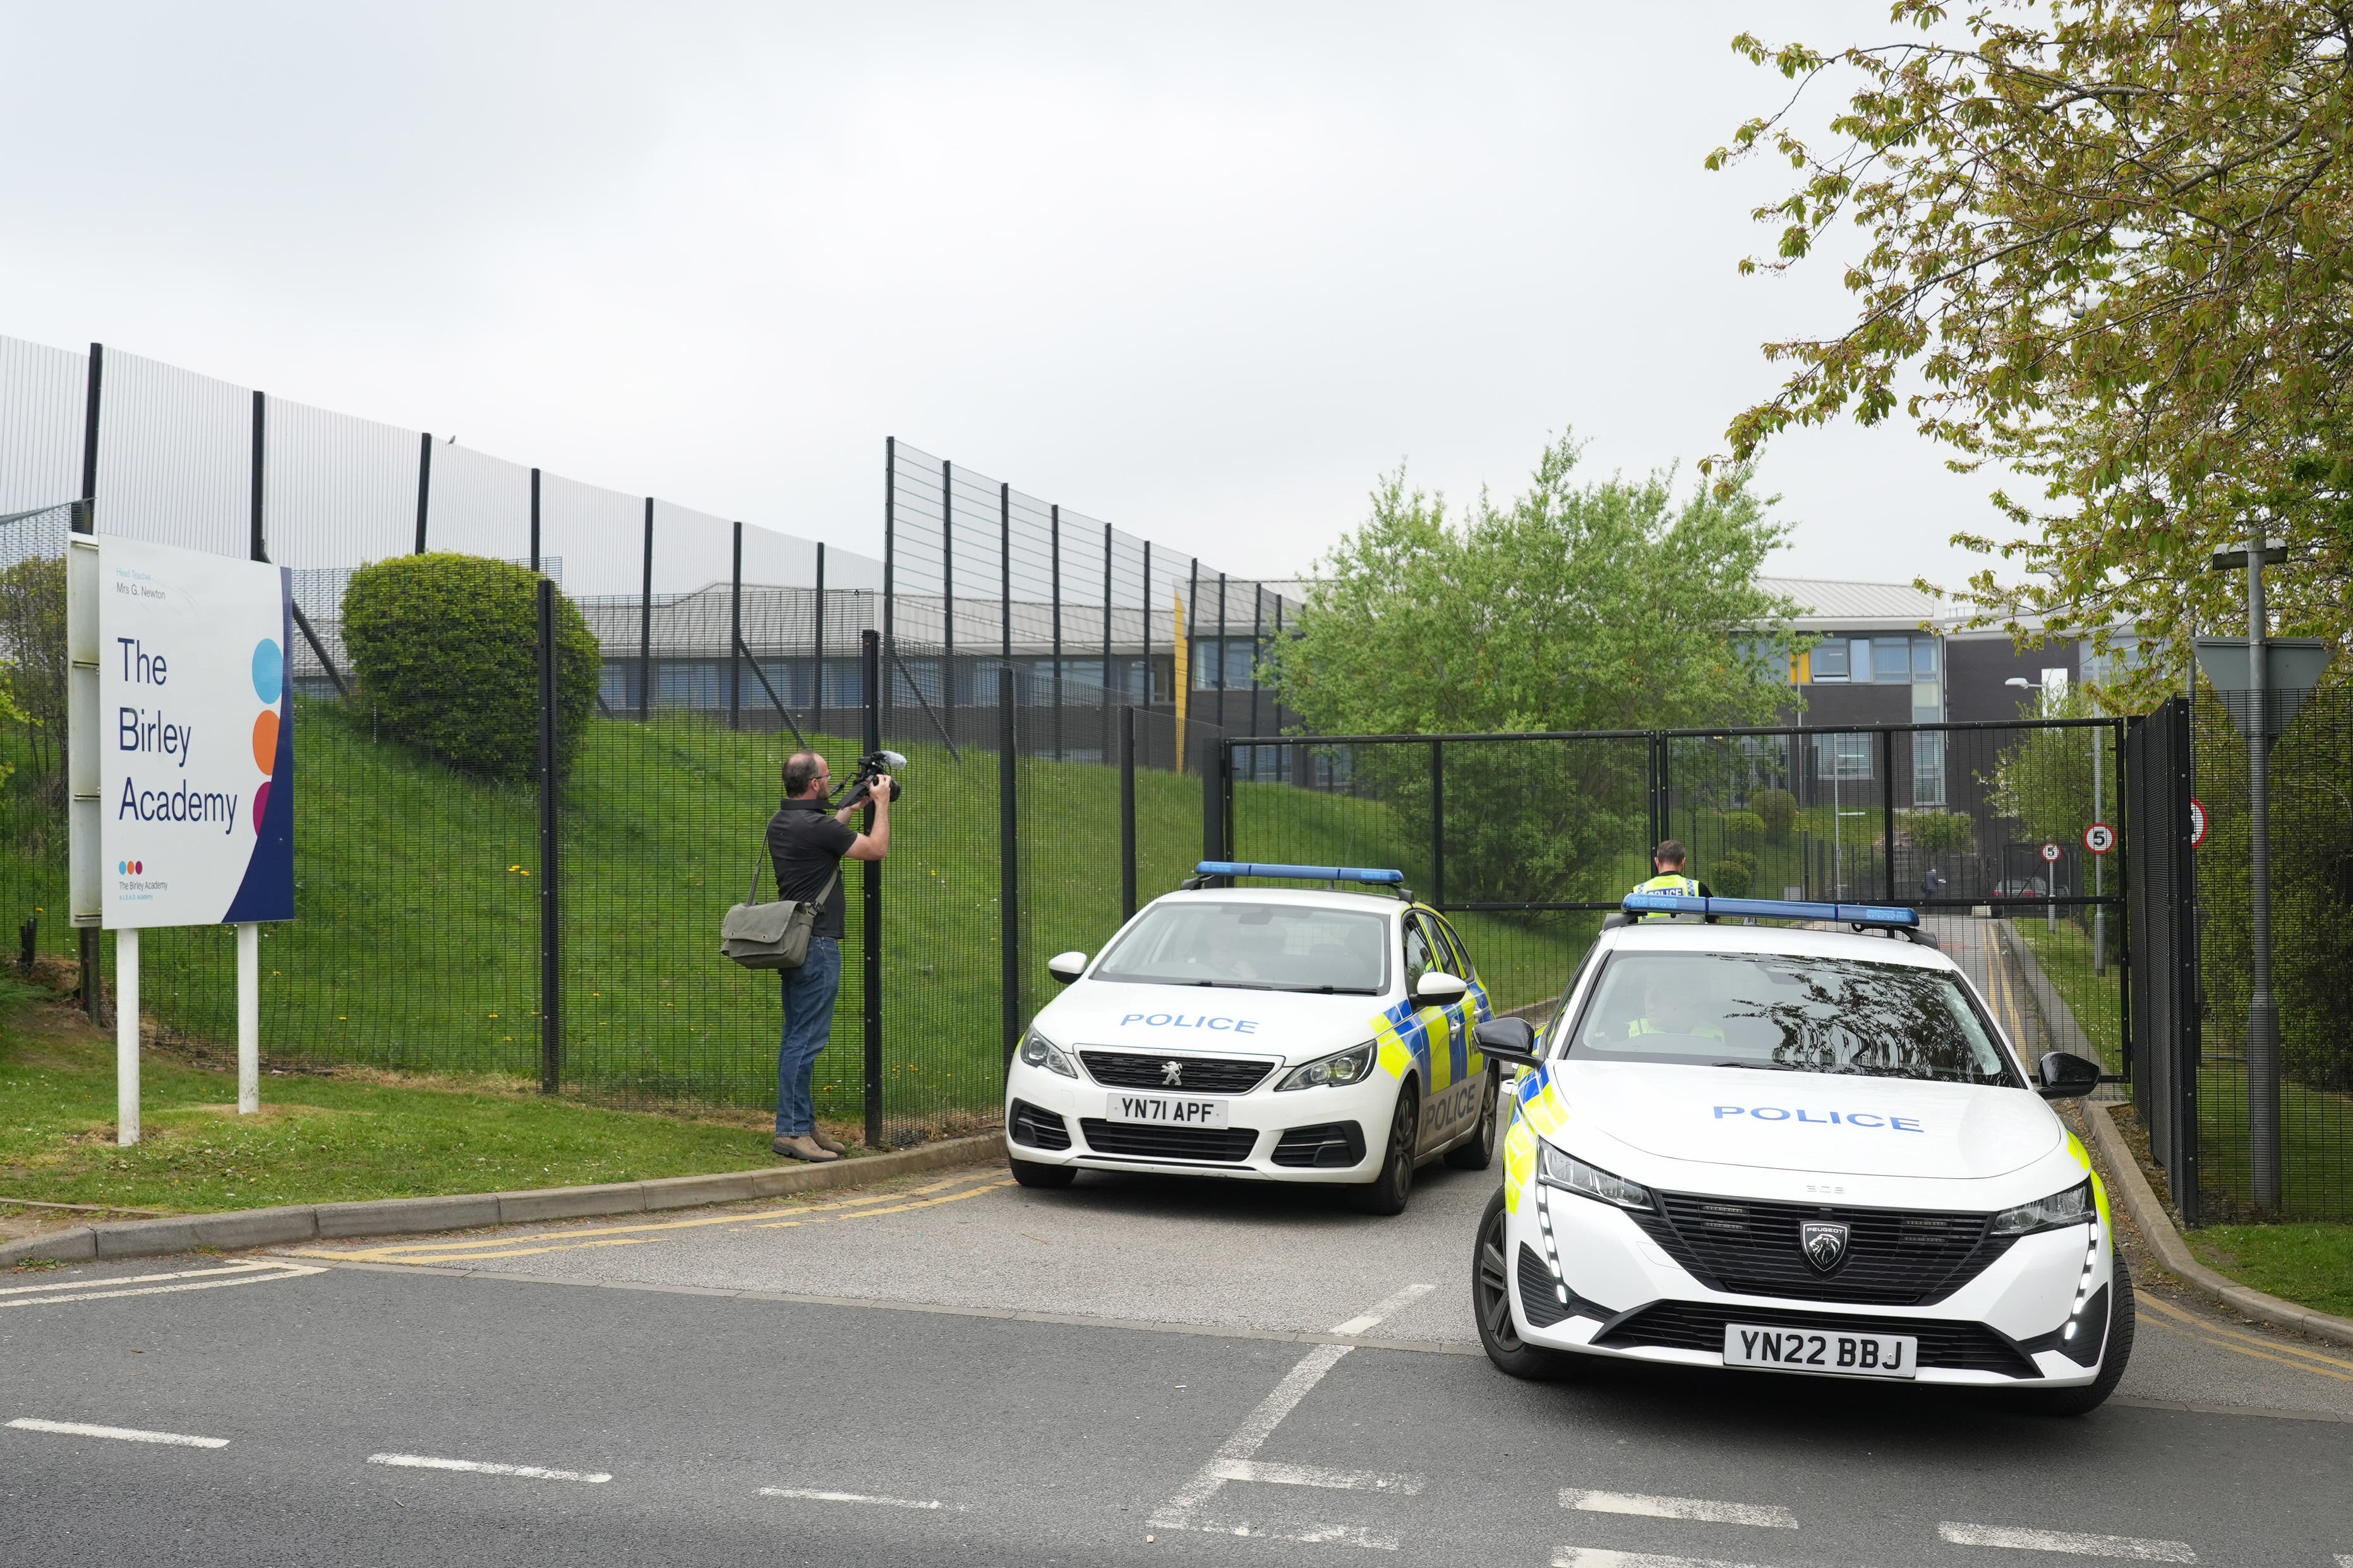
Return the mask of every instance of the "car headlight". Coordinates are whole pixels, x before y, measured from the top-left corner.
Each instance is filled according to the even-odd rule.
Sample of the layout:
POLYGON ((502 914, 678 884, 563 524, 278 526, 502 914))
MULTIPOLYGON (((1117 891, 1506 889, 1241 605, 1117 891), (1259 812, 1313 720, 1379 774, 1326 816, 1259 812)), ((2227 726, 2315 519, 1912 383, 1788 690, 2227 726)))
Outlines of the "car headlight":
POLYGON ((1624 1208, 1649 1210, 1655 1206, 1649 1189, 1574 1158, 1548 1142, 1540 1142, 1539 1177, 1546 1184, 1624 1208))
POLYGON ((1337 1086, 1359 1082, 1370 1074, 1376 1057, 1376 1042, 1368 1040, 1351 1048, 1303 1064, 1285 1075, 1276 1087, 1278 1091, 1322 1086, 1337 1086))
POLYGON ((1062 1076, 1077 1079, 1080 1075, 1074 1063, 1063 1050, 1033 1027, 1026 1035, 1019 1048, 1019 1058, 1029 1065, 1041 1068, 1062 1076))
POLYGON ((1993 1217, 1989 1234, 2000 1237, 2016 1237, 2050 1229, 2061 1228, 2092 1221, 2096 1215, 2089 1178, 2074 1186, 2042 1199, 2000 1211, 1993 1217))

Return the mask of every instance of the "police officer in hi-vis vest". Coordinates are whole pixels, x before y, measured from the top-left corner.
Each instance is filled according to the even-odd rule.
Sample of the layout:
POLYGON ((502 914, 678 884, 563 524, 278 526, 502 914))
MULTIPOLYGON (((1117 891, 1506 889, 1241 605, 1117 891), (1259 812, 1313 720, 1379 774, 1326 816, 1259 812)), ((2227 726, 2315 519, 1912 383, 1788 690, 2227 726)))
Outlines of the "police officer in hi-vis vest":
MULTIPOLYGON (((1684 874, 1687 852, 1680 841, 1670 838, 1659 843, 1654 851, 1653 861, 1655 875, 1630 890, 1636 893, 1651 893, 1705 897, 1714 896, 1704 884, 1684 874)), ((1651 914, 1630 916, 1630 920, 1691 921, 1693 916, 1651 914)), ((1706 923, 1715 923, 1715 917, 1709 916, 1706 923)))

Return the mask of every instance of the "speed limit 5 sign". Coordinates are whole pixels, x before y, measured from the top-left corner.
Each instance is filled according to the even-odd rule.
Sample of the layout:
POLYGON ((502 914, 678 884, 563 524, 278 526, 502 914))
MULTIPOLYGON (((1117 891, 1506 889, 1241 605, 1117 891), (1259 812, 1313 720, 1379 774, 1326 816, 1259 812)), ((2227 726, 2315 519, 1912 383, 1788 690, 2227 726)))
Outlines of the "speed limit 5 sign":
POLYGON ((2060 845, 2054 842, 2045 842, 2041 847, 2040 855, 2046 862, 2056 863, 2061 858, 2063 852, 2060 845))
POLYGON ((2110 826, 2104 823, 2094 823, 2084 831, 2083 841, 2086 849, 2095 855, 2105 855, 2114 848, 2116 842, 2116 832, 2110 826))

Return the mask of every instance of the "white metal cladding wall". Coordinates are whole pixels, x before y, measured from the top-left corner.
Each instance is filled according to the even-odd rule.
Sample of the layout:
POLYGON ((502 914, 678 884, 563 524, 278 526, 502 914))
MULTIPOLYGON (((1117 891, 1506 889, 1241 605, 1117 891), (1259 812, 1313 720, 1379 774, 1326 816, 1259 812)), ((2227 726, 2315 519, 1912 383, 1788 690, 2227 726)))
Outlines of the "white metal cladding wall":
POLYGON ((0 515, 7 515, 82 498, 87 355, 0 336, 0 515))

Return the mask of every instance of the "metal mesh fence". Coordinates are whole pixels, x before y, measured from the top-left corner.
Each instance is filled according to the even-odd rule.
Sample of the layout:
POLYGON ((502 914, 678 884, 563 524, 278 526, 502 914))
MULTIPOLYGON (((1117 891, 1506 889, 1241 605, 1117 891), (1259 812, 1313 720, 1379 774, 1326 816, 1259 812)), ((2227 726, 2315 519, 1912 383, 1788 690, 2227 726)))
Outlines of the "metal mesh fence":
POLYGON ((2252 963, 2248 716, 2202 684, 2189 719, 2195 765, 2190 785, 2208 827, 2195 851, 2199 995, 2195 1095, 2199 1218, 2209 1223, 2258 1215, 2271 1208, 2257 1202, 2257 1127, 2267 1102, 2276 1132, 2279 1207, 2266 1217, 2353 1219, 2353 805, 2347 790, 2353 774, 2353 689, 2338 687, 2316 692, 2284 728, 2269 752, 2273 971, 2279 1016, 2280 1054, 2274 1081, 2250 1062, 2247 1047, 2252 963))
MULTIPOLYGON (((1189 869, 1203 831, 1201 743, 1227 715, 1288 721, 1253 682, 1258 652, 1290 614, 1282 596, 893 442, 882 556, 868 556, 506 461, 436 437, 280 400, 119 352, 78 354, 0 340, 0 567, 19 601, 0 630, 20 690, 62 649, 62 560, 72 500, 90 496, 97 530, 289 565, 297 604, 297 920, 263 930, 263 1049, 280 1066, 339 1063, 531 1079, 623 1104, 767 1107, 776 1091, 777 983, 717 958, 718 919, 746 890, 786 756, 804 743, 824 750, 840 777, 876 742, 909 756, 892 856, 873 876, 851 867, 843 989, 816 1088, 822 1119, 891 1144, 984 1124, 997 1114, 1007 1023, 1038 1005, 1049 952, 1100 943, 1119 922, 1128 865, 1145 900, 1189 869), (356 668, 343 609, 356 571, 422 552, 490 558, 551 579, 584 619, 598 650, 595 702, 562 777, 500 776, 445 760, 398 728, 356 668), (555 984, 541 967, 549 871, 556 887, 555 984), (999 767, 1011 719, 1015 812, 1004 813, 999 767), (1022 693, 1009 716, 997 700, 1007 669, 1022 693)), ((16 772, 0 792, 0 898, 45 950, 69 953, 60 689, 56 711, 0 738, 16 772)), ((144 947, 142 1004, 168 1037, 231 1038, 233 951, 226 930, 152 931, 144 947)), ((452 658, 534 635, 521 620, 434 653, 452 658)))

